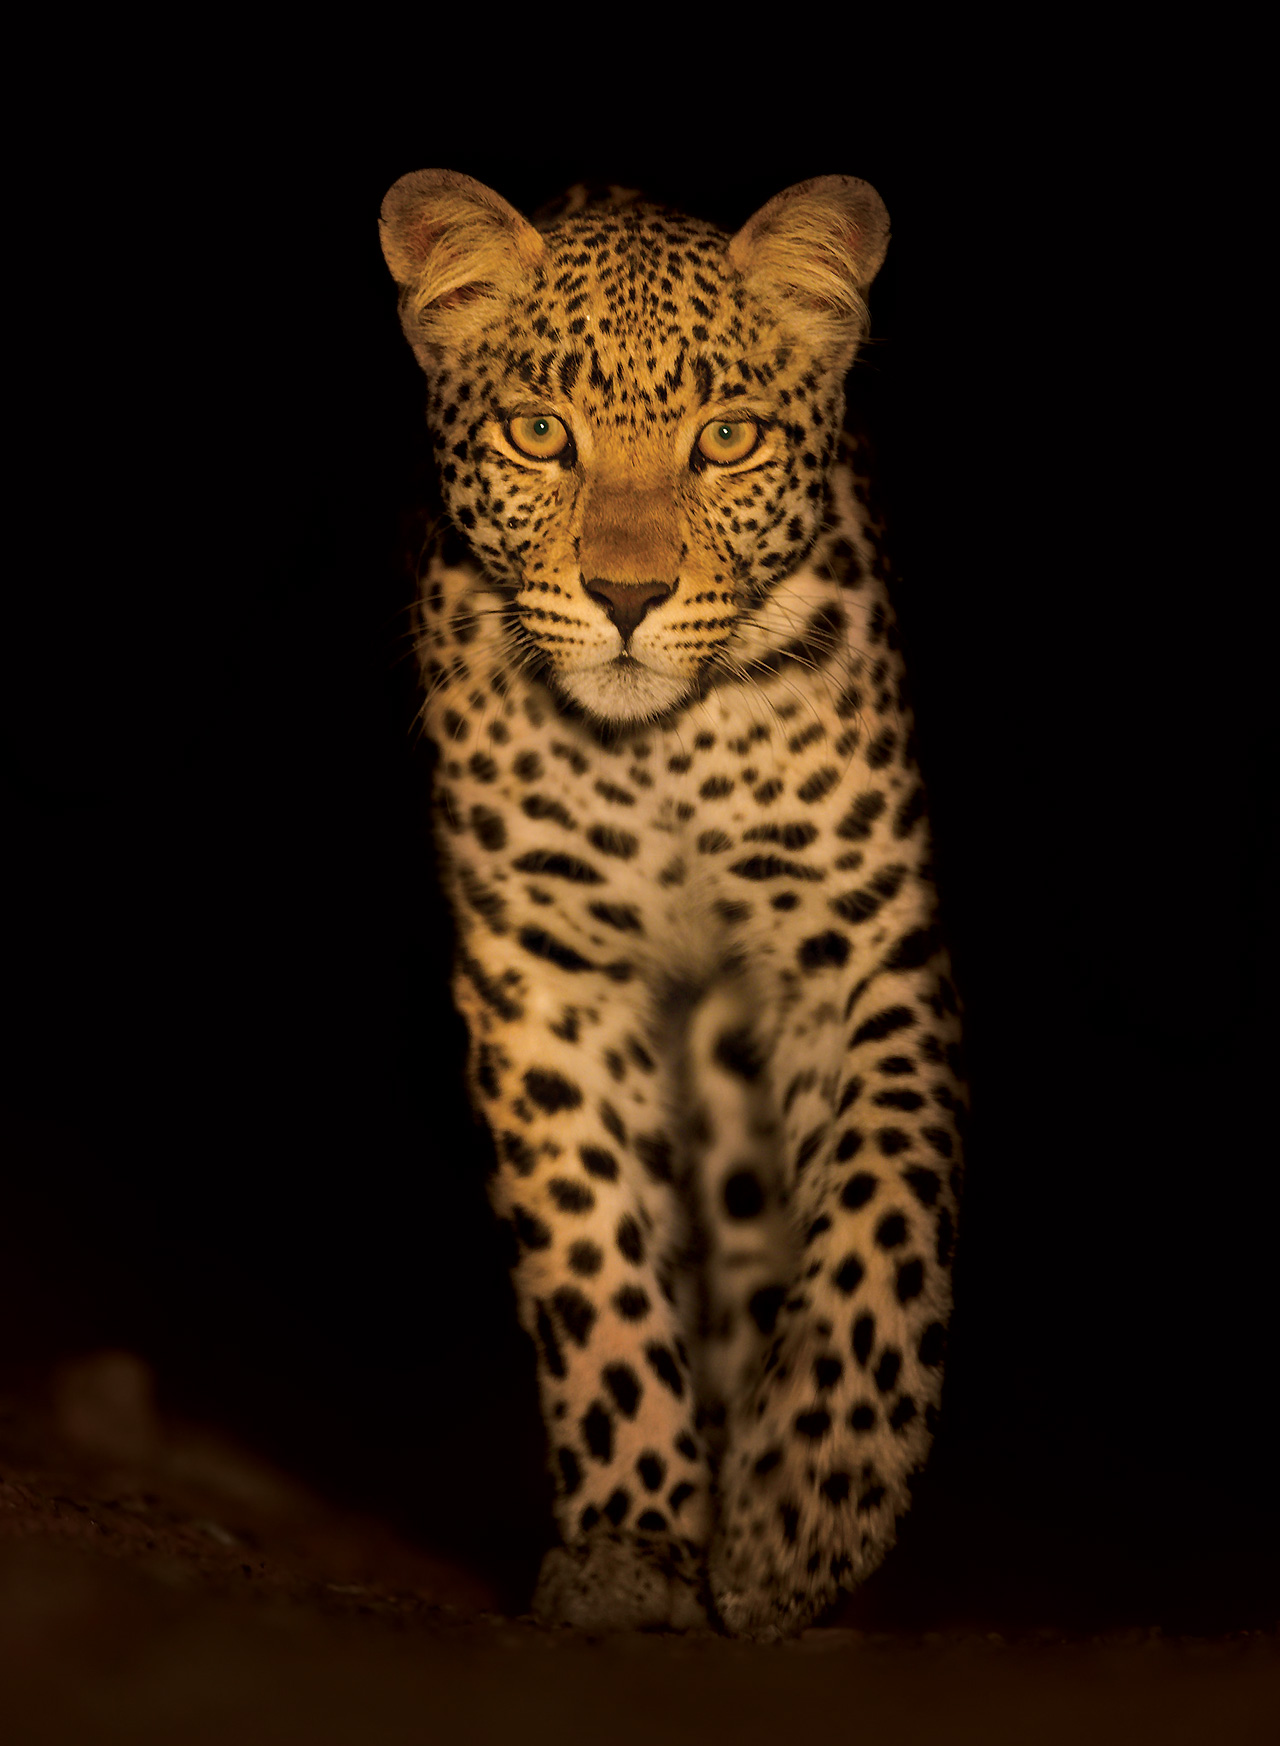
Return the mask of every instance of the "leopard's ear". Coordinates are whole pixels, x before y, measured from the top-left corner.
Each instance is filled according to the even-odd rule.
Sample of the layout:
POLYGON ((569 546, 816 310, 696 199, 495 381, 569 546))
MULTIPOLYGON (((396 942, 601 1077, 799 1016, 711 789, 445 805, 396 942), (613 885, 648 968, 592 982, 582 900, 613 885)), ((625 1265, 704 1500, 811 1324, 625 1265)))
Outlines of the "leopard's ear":
POLYGON ((818 350, 838 356, 847 353, 849 360, 868 323, 864 295, 884 260, 889 238, 889 216, 877 191, 866 182, 846 176, 827 176, 799 182, 768 201, 734 236, 726 249, 729 263, 818 350))
POLYGON ((469 177, 446 170, 422 170, 402 176, 384 197, 379 224, 384 257, 400 288, 401 326, 425 369, 444 346, 456 346, 478 329, 525 280, 544 252, 540 233, 497 193, 469 177))

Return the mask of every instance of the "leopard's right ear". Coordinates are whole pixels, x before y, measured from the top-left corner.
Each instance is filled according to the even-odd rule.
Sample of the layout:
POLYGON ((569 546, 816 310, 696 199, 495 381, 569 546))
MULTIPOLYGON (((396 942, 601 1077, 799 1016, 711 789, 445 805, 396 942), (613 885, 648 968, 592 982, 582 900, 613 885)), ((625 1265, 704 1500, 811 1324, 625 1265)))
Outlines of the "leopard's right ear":
POLYGON ((543 255, 544 241, 532 225, 495 192, 469 177, 446 170, 423 170, 404 175, 392 186, 381 205, 380 230, 384 257, 401 290, 400 315, 406 336, 425 369, 447 344, 454 348, 482 326, 522 283, 543 255))

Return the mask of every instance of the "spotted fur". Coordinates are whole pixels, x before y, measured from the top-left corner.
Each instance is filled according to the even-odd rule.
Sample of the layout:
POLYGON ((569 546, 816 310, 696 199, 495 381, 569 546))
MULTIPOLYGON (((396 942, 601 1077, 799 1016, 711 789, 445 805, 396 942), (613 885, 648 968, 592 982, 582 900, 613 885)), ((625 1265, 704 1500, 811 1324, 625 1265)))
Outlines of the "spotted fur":
POLYGON ((438 750, 437 835, 458 931, 456 997, 469 1026, 471 1091, 494 1136, 493 1205, 510 1234, 520 1315, 536 1347, 560 1542, 546 1557, 534 1604, 546 1618, 610 1627, 718 1622, 732 1632, 766 1637, 797 1630, 881 1562, 930 1441, 939 1401, 959 1167, 958 1013, 933 907, 927 828, 892 617, 856 455, 842 435, 844 380, 865 324, 864 294, 887 245, 887 218, 874 190, 850 178, 820 178, 780 194, 734 236, 614 190, 595 200, 579 190, 534 225, 468 177, 430 170, 402 178, 385 199, 382 232, 407 335, 424 368, 445 516, 422 567, 418 640, 427 731, 438 750))

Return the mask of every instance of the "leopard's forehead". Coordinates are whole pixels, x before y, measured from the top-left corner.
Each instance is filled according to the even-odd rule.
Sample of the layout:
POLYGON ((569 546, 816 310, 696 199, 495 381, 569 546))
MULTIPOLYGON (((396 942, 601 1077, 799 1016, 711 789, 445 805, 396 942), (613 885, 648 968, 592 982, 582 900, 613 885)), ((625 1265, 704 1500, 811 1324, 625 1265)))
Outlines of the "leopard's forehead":
POLYGON ((641 205, 618 211, 590 212, 563 219, 544 232, 547 252, 528 291, 508 314, 508 334, 516 341, 509 370, 530 382, 567 384, 575 402, 587 391, 595 413, 610 422, 638 404, 663 424, 727 386, 731 395, 746 392, 744 360, 774 346, 774 325, 757 305, 726 258, 729 235, 715 226, 657 206, 641 205))

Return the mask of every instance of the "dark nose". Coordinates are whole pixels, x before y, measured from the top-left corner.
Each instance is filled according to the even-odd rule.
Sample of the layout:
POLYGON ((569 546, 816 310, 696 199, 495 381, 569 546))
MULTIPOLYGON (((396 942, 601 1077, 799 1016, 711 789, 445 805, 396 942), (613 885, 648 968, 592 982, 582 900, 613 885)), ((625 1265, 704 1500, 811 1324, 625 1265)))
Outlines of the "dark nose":
POLYGON ((625 644, 652 606, 672 596, 675 585, 662 582, 620 583, 597 579, 584 582, 586 593, 601 604, 609 617, 619 630, 625 644))

